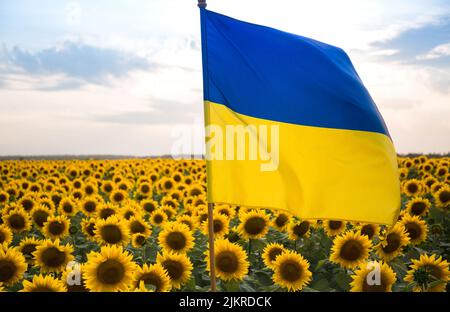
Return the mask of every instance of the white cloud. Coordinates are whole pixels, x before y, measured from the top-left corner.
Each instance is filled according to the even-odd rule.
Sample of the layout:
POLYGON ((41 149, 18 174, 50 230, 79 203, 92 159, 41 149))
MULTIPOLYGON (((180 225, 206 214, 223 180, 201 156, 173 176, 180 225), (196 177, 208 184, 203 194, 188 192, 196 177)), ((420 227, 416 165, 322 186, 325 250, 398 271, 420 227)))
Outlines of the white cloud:
POLYGON ((435 47, 428 52, 417 57, 418 60, 430 60, 439 58, 445 56, 450 56, 450 42, 448 43, 442 44, 435 47))

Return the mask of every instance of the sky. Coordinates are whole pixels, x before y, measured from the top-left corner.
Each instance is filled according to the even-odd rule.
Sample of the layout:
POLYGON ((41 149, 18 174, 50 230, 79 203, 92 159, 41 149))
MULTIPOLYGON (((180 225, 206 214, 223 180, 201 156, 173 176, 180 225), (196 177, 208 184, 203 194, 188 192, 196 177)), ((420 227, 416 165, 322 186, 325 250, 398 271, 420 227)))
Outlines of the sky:
MULTIPOLYGON (((203 115, 199 12, 195 0, 60 1, 2 0, 0 4, 0 155, 112 154, 145 156, 171 153, 180 133, 202 125, 203 115)), ((450 153, 450 1, 436 0, 339 0, 302 1, 298 0, 208 0, 208 9, 243 20, 276 28, 308 37, 341 47, 347 52, 384 118, 398 153, 450 153)), ((191 153, 201 153, 203 138, 201 132, 193 131, 191 153)))

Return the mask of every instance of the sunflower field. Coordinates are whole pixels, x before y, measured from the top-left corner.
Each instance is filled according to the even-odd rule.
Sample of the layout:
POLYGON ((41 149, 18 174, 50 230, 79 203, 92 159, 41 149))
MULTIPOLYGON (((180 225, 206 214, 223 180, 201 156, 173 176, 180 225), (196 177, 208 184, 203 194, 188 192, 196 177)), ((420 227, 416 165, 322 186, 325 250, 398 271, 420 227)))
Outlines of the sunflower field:
MULTIPOLYGON (((83 292, 140 291, 208 291, 210 286, 208 252, 208 216, 206 194, 206 163, 202 160, 179 160, 150 158, 119 160, 30 160, 0 161, 0 291, 16 292, 69 291, 83 292)), ((450 249, 449 213, 450 203, 450 157, 399 157, 399 172, 402 190, 402 205, 398 221, 390 227, 373 224, 360 224, 335 220, 302 220, 285 212, 215 204, 213 218, 215 237, 215 266, 219 291, 447 291, 450 274, 448 258, 450 249)))

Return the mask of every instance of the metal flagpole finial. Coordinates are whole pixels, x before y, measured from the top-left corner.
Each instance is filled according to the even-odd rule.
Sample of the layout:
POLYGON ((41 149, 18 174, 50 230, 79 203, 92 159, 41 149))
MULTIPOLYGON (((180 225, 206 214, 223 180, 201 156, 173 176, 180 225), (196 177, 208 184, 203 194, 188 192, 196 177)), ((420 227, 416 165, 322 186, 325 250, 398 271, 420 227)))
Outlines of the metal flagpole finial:
POLYGON ((206 8, 207 5, 206 0, 198 0, 198 7, 201 8, 206 8))

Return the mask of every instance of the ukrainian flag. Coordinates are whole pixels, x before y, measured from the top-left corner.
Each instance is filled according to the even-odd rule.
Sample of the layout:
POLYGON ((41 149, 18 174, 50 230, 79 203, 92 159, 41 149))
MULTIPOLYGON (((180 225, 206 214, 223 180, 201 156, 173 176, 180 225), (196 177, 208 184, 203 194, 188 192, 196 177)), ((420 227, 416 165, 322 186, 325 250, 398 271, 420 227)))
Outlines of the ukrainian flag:
MULTIPOLYGON (((356 221, 383 224, 393 224, 397 218, 400 205, 400 190, 395 149, 383 119, 346 53, 339 48, 311 39, 270 28, 240 21, 201 8, 202 46, 205 111, 205 120, 207 128, 207 146, 208 201, 214 203, 227 203, 242 206, 286 210, 304 219, 323 219, 356 221), (229 126, 247 127, 247 138, 254 138, 263 148, 276 146, 278 153, 274 157, 273 170, 262 170, 263 161, 226 157, 227 148, 208 143, 217 139, 221 130, 220 138, 224 140, 229 126), (276 130, 270 135, 271 131, 261 132, 262 126, 276 130)), ((246 151, 250 148, 248 139, 245 144, 246 151)))

